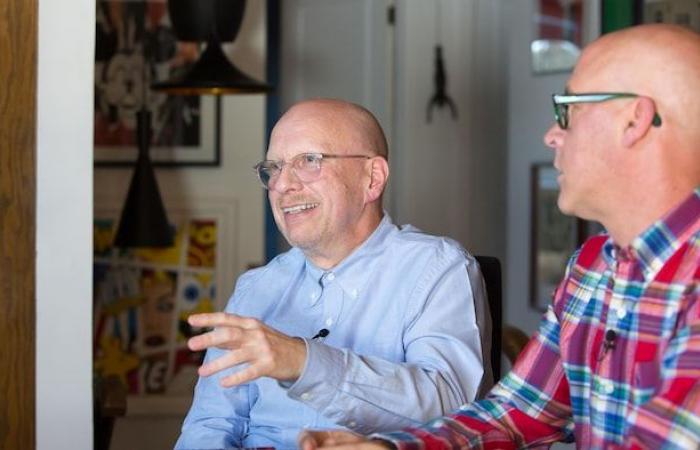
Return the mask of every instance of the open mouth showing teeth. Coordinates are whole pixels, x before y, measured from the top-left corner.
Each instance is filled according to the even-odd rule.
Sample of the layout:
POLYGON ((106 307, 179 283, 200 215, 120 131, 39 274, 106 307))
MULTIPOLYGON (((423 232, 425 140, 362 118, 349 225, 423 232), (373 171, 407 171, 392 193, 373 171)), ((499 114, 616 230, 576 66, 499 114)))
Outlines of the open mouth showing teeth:
POLYGON ((303 211, 312 209, 317 207, 319 203, 307 203, 305 204, 297 205, 290 207, 282 208, 283 213, 286 214, 294 214, 299 213, 303 211))

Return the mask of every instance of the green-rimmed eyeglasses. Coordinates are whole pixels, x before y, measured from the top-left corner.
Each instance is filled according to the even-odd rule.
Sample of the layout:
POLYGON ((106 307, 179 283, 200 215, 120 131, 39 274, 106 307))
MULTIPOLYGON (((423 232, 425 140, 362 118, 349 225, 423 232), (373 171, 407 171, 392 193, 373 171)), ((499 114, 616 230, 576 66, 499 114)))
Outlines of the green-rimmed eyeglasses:
MULTIPOLYGON (((569 105, 580 103, 597 103, 615 99, 632 98, 641 96, 633 93, 580 93, 578 94, 553 94, 552 97, 555 118, 560 128, 564 130, 568 128, 569 122, 569 105)), ((652 123, 656 127, 660 126, 662 122, 658 113, 655 113, 652 123)))
POLYGON ((323 159, 371 159, 373 156, 363 155, 340 155, 320 153, 302 153, 295 156, 288 161, 278 160, 265 160, 258 163, 254 167, 258 177, 264 188, 269 189, 274 189, 277 181, 282 170, 285 165, 289 164, 297 177, 303 182, 310 182, 316 180, 320 174, 323 159))

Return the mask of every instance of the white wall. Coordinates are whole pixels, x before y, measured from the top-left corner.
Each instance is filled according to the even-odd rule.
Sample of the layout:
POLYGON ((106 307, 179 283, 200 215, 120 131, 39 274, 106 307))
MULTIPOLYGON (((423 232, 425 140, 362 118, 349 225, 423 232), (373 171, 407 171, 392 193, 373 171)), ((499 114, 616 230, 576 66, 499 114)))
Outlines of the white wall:
POLYGON ((497 256, 503 261, 505 256, 505 179, 506 125, 503 118, 507 93, 506 46, 501 16, 503 2, 490 0, 451 0, 438 3, 413 0, 398 0, 397 7, 394 113, 395 120, 393 191, 393 205, 398 222, 408 222, 432 233, 447 235, 459 241, 473 253, 497 256), (434 47, 439 40, 442 44, 447 80, 447 92, 458 108, 458 119, 452 119, 447 108, 433 110, 432 124, 426 121, 427 105, 434 92, 434 47))
MULTIPOLYGON (((530 232, 530 167, 533 162, 553 161, 553 153, 543 144, 543 134, 553 122, 551 93, 563 92, 569 73, 534 75, 531 70, 529 45, 536 33, 534 18, 539 2, 535 0, 504 1, 504 19, 508 33, 508 99, 507 236, 507 258, 505 268, 505 292, 504 321, 517 325, 529 334, 535 331, 541 315, 529 306, 530 232)), ((599 34, 599 1, 586 0, 584 7, 584 41, 588 41, 599 34)))
POLYGON ((38 449, 92 449, 92 269, 92 93, 94 49, 94 0, 73 0, 69 2, 40 1, 38 23, 37 148, 36 311, 36 440, 38 449))
POLYGON ((509 2, 506 14, 509 33, 508 161, 507 176, 509 182, 507 192, 508 205, 507 226, 507 259, 505 275, 505 321, 515 324, 529 334, 535 331, 541 314, 529 307, 530 227, 530 167, 533 162, 551 161, 554 155, 543 145, 542 136, 552 122, 550 94, 563 90, 568 74, 532 75, 530 59, 530 43, 535 35, 534 13, 537 7, 534 0, 509 2))

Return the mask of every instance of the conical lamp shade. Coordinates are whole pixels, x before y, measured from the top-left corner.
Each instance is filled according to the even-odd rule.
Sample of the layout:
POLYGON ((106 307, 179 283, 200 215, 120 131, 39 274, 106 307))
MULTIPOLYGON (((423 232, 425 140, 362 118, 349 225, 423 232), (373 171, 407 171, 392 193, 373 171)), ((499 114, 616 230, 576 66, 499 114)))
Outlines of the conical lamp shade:
POLYGON ((230 62, 222 50, 219 44, 215 42, 210 42, 193 67, 181 77, 153 84, 152 89, 178 95, 218 95, 231 94, 262 93, 270 91, 271 87, 252 78, 243 72, 230 62))
POLYGON ((245 0, 168 0, 168 10, 176 37, 182 41, 206 43, 206 48, 192 68, 181 77, 152 84, 152 89, 177 95, 215 95, 249 93, 262 93, 270 91, 271 87, 250 77, 235 66, 226 56, 221 48, 220 43, 234 41, 240 29, 246 5, 245 0))
POLYGON ((170 247, 173 243, 173 236, 159 191, 154 171, 149 155, 150 131, 150 112, 141 109, 137 114, 138 157, 114 242, 114 246, 123 248, 128 247, 170 247))

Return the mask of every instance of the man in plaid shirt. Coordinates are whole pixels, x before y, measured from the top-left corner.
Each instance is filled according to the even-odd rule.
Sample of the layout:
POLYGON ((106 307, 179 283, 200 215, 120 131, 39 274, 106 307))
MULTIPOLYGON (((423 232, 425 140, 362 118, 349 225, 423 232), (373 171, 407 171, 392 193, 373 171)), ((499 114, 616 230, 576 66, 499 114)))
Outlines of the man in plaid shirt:
POLYGON ((664 25, 645 25, 606 35, 585 49, 570 79, 565 94, 553 96, 556 121, 543 138, 554 151, 560 189, 558 204, 562 211, 602 223, 610 235, 590 238, 569 261, 566 273, 539 328, 509 374, 482 400, 462 407, 452 414, 411 429, 372 436, 373 441, 345 432, 305 432, 299 442, 305 450, 321 447, 348 448, 491 448, 506 449, 547 447, 555 441, 576 442, 577 448, 696 449, 700 447, 700 35, 679 27, 664 25))

